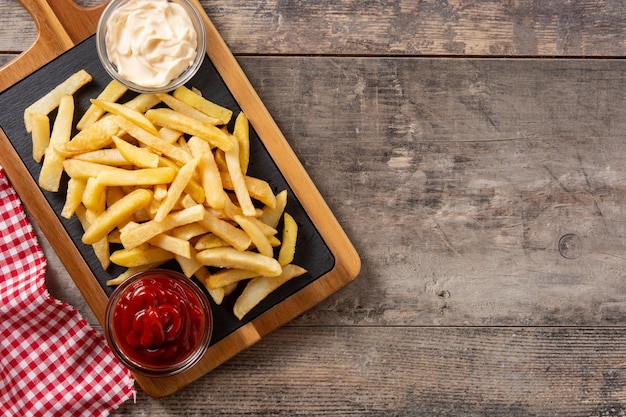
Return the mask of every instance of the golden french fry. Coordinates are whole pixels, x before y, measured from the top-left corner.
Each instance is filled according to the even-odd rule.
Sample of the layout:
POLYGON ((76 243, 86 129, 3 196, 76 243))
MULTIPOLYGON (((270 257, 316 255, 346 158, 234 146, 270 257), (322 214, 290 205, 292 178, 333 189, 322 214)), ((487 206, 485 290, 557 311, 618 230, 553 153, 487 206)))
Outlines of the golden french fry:
POLYGON ((32 125, 32 154, 35 161, 40 163, 50 142, 50 121, 48 116, 40 113, 32 113, 30 117, 32 125))
POLYGON ((203 219, 198 222, 208 230, 222 239, 232 246, 237 250, 242 251, 246 250, 251 245, 251 240, 247 233, 228 222, 220 219, 215 216, 205 209, 203 219))
POLYGON ((277 276, 282 272, 282 268, 276 259, 255 252, 247 251, 240 251, 234 248, 227 247, 208 249, 198 252, 197 257, 198 261, 206 266, 211 266, 221 268, 232 268, 243 269, 257 272, 259 275, 268 276, 277 276))
POLYGON ((114 173, 125 172, 125 170, 110 166, 76 159, 72 158, 73 159, 67 159, 63 161, 63 168, 68 175, 72 178, 86 180, 91 177, 97 177, 98 174, 109 170, 114 173))
MULTIPOLYGON (((205 201, 205 193, 202 185, 197 182, 193 177, 186 186, 184 191, 192 197, 196 203, 201 204, 205 201)), ((177 173, 181 166, 168 159, 160 156, 159 162, 159 166, 166 167, 173 167, 177 173)))
POLYGON ((233 185, 233 189, 243 213, 246 216, 256 216, 256 210, 253 204, 243 176, 239 162, 239 150, 237 141, 231 135, 230 139, 233 144, 233 148, 225 152, 225 157, 229 175, 233 185))
POLYGON ((87 219, 87 211, 85 207, 81 204, 76 208, 75 213, 84 231, 88 229, 90 225, 88 220, 87 219))
POLYGON ((112 139, 115 144, 116 148, 123 157, 125 159, 140 168, 156 168, 159 164, 159 156, 145 148, 137 147, 120 138, 117 136, 112 136, 112 139))
POLYGON ((169 143, 157 136, 145 130, 124 118, 120 116, 112 116, 120 128, 143 144, 156 152, 167 156, 178 163, 182 165, 191 159, 190 155, 177 146, 169 143))
POLYGON ((275 236, 268 236, 268 240, 272 246, 273 247, 277 247, 281 245, 281 241, 275 236))
POLYGON ((149 245, 146 247, 139 247, 131 249, 120 249, 114 252, 110 256, 110 260, 117 265, 128 267, 137 267, 148 264, 163 263, 174 258, 174 255, 168 251, 157 247, 150 247, 149 245))
POLYGON ((69 142, 71 136, 74 110, 74 101, 72 96, 68 95, 64 95, 59 100, 59 107, 56 119, 53 126, 49 145, 45 153, 44 161, 41 169, 38 182, 40 187, 45 190, 53 192, 57 192, 59 189, 61 178, 63 171, 63 162, 65 158, 61 155, 57 153, 54 147, 63 143, 69 142))
POLYGON ((220 210, 224 208, 225 203, 228 198, 223 187, 220 173, 216 164, 208 143, 194 136, 188 142, 192 155, 201 157, 199 162, 200 178, 201 183, 204 190, 205 198, 206 203, 211 207, 220 210))
POLYGON ((191 246, 189 242, 179 238, 174 237, 164 233, 161 233, 148 241, 152 246, 159 247, 168 251, 175 255, 175 257, 182 257, 190 259, 192 255, 192 250, 191 246))
MULTIPOLYGON (((224 209, 221 211, 226 219, 234 220, 235 216, 239 215, 240 216, 244 216, 242 209, 232 201, 229 197, 225 203, 224 209)), ((256 218, 256 216, 260 216, 262 213, 262 209, 255 209, 255 216, 245 216, 251 219, 256 218)), ((270 228, 266 224, 263 229, 270 228)))
POLYGON ((277 234, 277 230, 259 220, 258 218, 254 217, 248 217, 249 221, 253 222, 262 232, 265 236, 269 238, 276 235, 277 234))
POLYGON ((183 136, 181 136, 176 143, 183 150, 191 155, 191 153, 185 137, 183 136))
POLYGON ((263 208, 263 213, 258 219, 272 228, 276 228, 280 220, 283 215, 286 205, 287 201, 287 191, 283 190, 276 195, 276 202, 275 207, 272 208, 267 206, 263 208))
POLYGON ((123 117, 146 131, 154 135, 158 135, 158 132, 154 125, 141 113, 125 105, 113 102, 97 99, 91 99, 91 103, 99 107, 112 114, 123 117))
POLYGON ((82 202, 82 198, 86 185, 86 181, 78 179, 70 178, 68 182, 68 185, 64 207, 62 209, 61 216, 69 220, 75 213, 78 207, 82 202))
POLYGON ((38 113, 47 115, 60 105, 61 97, 68 95, 72 95, 83 86, 92 80, 92 76, 83 69, 82 69, 75 73, 28 107, 24 110, 24 121, 27 132, 32 132, 32 121, 30 115, 33 113, 38 113))
POLYGON ((157 184, 153 187, 154 193, 154 200, 157 201, 163 201, 167 195, 167 184, 157 184))
POLYGON ((235 316, 241 320, 242 318, 271 293, 286 282, 295 277, 300 276, 307 272, 304 268, 293 264, 284 266, 281 274, 273 277, 263 276, 257 277, 248 282, 242 293, 237 299, 233 309, 235 316))
POLYGON ((258 226, 254 222, 250 221, 248 217, 236 215, 234 219, 239 225, 248 235, 259 253, 268 257, 273 257, 274 254, 273 249, 266 236, 258 226))
POLYGON ((110 117, 105 117, 81 131, 68 142, 58 144, 54 144, 55 151, 62 156, 67 157, 104 148, 112 143, 112 135, 116 135, 119 131, 119 127, 114 123, 110 117))
POLYGON ((226 241, 216 235, 212 233, 207 233, 200 237, 197 241, 194 247, 197 251, 201 251, 201 250, 219 247, 225 247, 230 245, 226 241))
POLYGON ((178 99, 190 105, 205 114, 209 116, 220 120, 223 125, 228 124, 233 114, 231 110, 211 102, 195 92, 183 86, 181 86, 174 91, 173 96, 178 99))
POLYGON ((115 229, 109 233, 107 237, 108 242, 110 243, 121 244, 120 233, 119 229, 115 229))
POLYGON ((239 146, 239 158, 240 162, 241 170, 244 175, 247 173, 249 162, 250 153, 249 130, 249 123, 246 115, 241 111, 236 118, 234 127, 233 132, 233 136, 237 139, 239 146))
POLYGON ((172 209, 189 183, 193 175, 200 158, 196 157, 181 167, 169 187, 166 198, 162 202, 157 211, 154 220, 158 222, 163 221, 172 209))
POLYGON ((224 294, 225 297, 229 295, 234 292, 237 288, 238 286, 238 282, 234 282, 221 288, 223 290, 224 294))
POLYGON ((204 216, 205 212, 204 208, 200 205, 195 206, 171 213, 161 222, 157 222, 153 220, 143 223, 135 227, 122 229, 120 238, 125 248, 130 249, 134 248, 146 242, 158 234, 163 233, 180 226, 201 221, 204 216))
POLYGON ((85 212, 88 223, 91 223, 95 221, 106 209, 105 202, 103 198, 102 200, 100 200, 98 205, 92 209, 86 209, 86 212, 85 212))
POLYGON ((137 96, 124 104, 126 106, 138 112, 143 114, 149 109, 155 106, 161 102, 155 94, 147 93, 142 93, 137 96))
MULTIPOLYGON (((107 269, 110 264, 110 248, 108 243, 108 239, 106 237, 91 244, 92 249, 96 257, 100 263, 103 269, 107 269)), ((83 205, 79 205, 76 210, 76 214, 84 230, 89 229, 90 225, 90 220, 87 218, 90 217, 90 212, 83 205)))
POLYGON ((105 206, 106 194, 106 186, 98 182, 96 178, 92 177, 87 180, 86 184, 81 200, 83 204, 87 209, 95 212, 99 211, 101 207, 105 206))
POLYGON ((222 124, 220 119, 215 118, 211 117, 169 94, 157 94, 157 97, 164 103, 173 110, 185 115, 201 121, 207 123, 215 125, 222 124))
POLYGON ((176 143, 181 136, 182 132, 172 129, 164 127, 159 128, 159 132, 158 136, 163 140, 168 143, 172 144, 176 143))
MULTIPOLYGON (((266 205, 268 209, 276 207, 276 198, 268 182, 254 177, 244 176, 243 179, 246 188, 250 197, 255 199, 266 205)), ((228 172, 220 172, 223 187, 228 190, 235 190, 235 184, 228 172)))
POLYGON ((184 225, 176 228, 171 231, 171 235, 185 240, 191 240, 192 238, 205 235, 208 231, 204 227, 197 223, 191 223, 193 224, 184 225))
POLYGON ((190 256, 183 256, 179 254, 175 254, 175 258, 181 268, 182 271, 185 276, 190 277, 194 275, 198 270, 204 267, 196 258, 197 252, 192 248, 190 248, 190 256))
MULTIPOLYGON (((212 289, 207 288, 207 290, 216 304, 221 305, 225 295, 224 288, 212 289)), ((210 274, 206 267, 202 266, 194 275, 197 277, 200 282, 205 283, 210 274)), ((206 289, 206 283, 205 286, 206 289)))
POLYGON ((232 148, 232 144, 228 137, 228 135, 215 126, 198 120, 167 108, 149 109, 145 114, 148 119, 154 124, 160 126, 184 132, 190 135, 197 136, 213 145, 225 151, 232 148))
POLYGON ((284 266, 291 263, 293 261, 295 253, 298 230, 298 225, 290 214, 284 212, 284 220, 282 244, 278 256, 278 262, 284 266))
POLYGON ((124 190, 123 187, 107 187, 107 194, 106 199, 107 207, 109 207, 115 203, 120 200, 127 194, 124 190))
POLYGON ((95 220, 85 232, 82 238, 83 243, 90 244, 95 242, 103 238, 123 221, 136 211, 146 206, 152 200, 152 193, 144 189, 137 189, 113 204, 101 215, 95 220))
POLYGON ((117 167, 125 167, 133 165, 133 163, 129 161, 122 155, 118 149, 104 148, 106 149, 100 149, 79 154, 72 156, 72 159, 117 167))
POLYGON ((225 159, 225 152, 220 149, 216 149, 214 153, 214 158, 220 172, 228 172, 228 170, 227 165, 225 159))
POLYGON ((100 263, 101 267, 105 270, 109 267, 111 262, 110 257, 110 249, 109 242, 106 236, 105 237, 96 242, 94 242, 91 246, 93 250, 96 257, 100 263))
POLYGON ((256 272, 247 270, 237 269, 224 269, 210 275, 210 277, 206 280, 205 284, 207 288, 214 289, 221 288, 231 284, 239 282, 244 280, 253 278, 260 275, 256 272))
MULTIPOLYGON (((103 100, 115 102, 124 94, 126 93, 127 89, 124 85, 115 80, 111 80, 96 98, 103 100)), ((77 130, 81 130, 95 122, 105 114, 105 110, 93 104, 92 104, 86 111, 76 125, 77 130)))
POLYGON ((148 168, 133 170, 127 170, 109 167, 111 169, 100 172, 96 177, 101 184, 109 186, 140 186, 160 184, 170 183, 176 175, 176 169, 166 167, 152 168, 148 168))

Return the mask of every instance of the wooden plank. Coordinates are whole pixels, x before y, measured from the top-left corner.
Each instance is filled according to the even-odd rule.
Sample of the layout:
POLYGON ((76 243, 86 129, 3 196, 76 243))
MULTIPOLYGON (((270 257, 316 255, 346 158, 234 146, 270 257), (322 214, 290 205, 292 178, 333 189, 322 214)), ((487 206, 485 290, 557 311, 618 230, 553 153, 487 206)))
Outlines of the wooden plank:
POLYGON ((0 10, 2 10, 2 25, 0 25, 0 52, 9 52, 18 53, 22 52, 35 42, 37 31, 35 23, 24 7, 18 2, 14 0, 0 0, 0 10))
MULTIPOLYGON (((247 1, 204 0, 200 1, 235 54, 311 54, 353 55, 394 55, 405 56, 428 55, 461 56, 626 56, 626 3, 602 0, 502 2, 498 0, 476 1, 419 2, 404 0, 370 1, 345 0, 338 2, 288 2, 273 0, 260 3, 247 1)), ((28 48, 35 36, 32 24, 15 4, 14 0, 0 0, 0 10, 10 11, 3 20, 9 25, 0 29, 0 51, 28 48)), ((78 5, 93 6, 101 4, 101 0, 77 0, 78 5)))
POLYGON ((60 54, 74 46, 73 42, 61 23, 57 18, 47 2, 42 0, 32 1, 20 0, 20 3, 27 8, 28 12, 34 21, 38 31, 35 42, 31 45, 20 55, 6 65, 0 68, 0 92, 29 74, 36 69, 60 55, 60 54))
POLYGON ((8 63, 17 57, 17 54, 0 54, 0 66, 6 65, 8 63))
POLYGON ((626 4, 604 0, 550 1, 535 0, 516 2, 490 1, 419 1, 402 0, 370 1, 346 0, 338 2, 287 2, 274 0, 257 3, 244 1, 205 1, 203 5, 234 52, 239 54, 311 54, 364 55, 525 56, 624 56, 626 49, 625 38, 626 4))
POLYGON ((408 415, 545 416, 617 416, 626 411, 623 403, 626 349, 622 341, 626 335, 625 329, 517 328, 387 328, 372 327, 304 328, 285 327, 173 397, 154 402, 139 394, 136 404, 126 403, 111 416, 170 416, 176 409, 199 415, 223 416, 260 415, 355 416, 408 415))
POLYGON ((623 107, 626 73, 620 60, 531 60, 241 57, 240 62, 299 157, 362 256, 363 270, 360 280, 298 319, 299 324, 323 325, 328 323, 382 325, 622 325, 626 324, 625 255, 626 111, 623 107), (567 246, 559 239, 571 234, 578 236, 583 247, 567 246))
POLYGON ((52 10, 70 36, 73 42, 77 44, 93 34, 97 25, 101 14, 108 1, 99 1, 92 5, 86 4, 78 4, 74 1, 60 0, 46 0, 52 10))

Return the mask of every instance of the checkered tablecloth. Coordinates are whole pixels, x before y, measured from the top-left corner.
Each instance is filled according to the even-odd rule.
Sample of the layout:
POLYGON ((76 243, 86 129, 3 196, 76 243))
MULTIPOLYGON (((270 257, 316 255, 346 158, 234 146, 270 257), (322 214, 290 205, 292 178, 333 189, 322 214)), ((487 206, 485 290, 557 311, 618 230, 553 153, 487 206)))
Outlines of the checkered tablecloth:
POLYGON ((105 416, 125 401, 135 396, 134 381, 129 371, 120 364, 110 351, 103 335, 91 327, 73 307, 50 296, 45 287, 44 275, 46 266, 46 260, 17 196, 0 167, 0 416, 105 416))

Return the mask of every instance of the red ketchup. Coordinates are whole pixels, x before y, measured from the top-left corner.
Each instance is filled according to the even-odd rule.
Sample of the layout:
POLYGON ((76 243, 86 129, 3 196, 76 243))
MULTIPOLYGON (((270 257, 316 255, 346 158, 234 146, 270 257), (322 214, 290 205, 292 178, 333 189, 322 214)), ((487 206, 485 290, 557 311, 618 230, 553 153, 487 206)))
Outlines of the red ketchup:
MULTIPOLYGON (((151 368, 167 368, 185 361, 198 351, 199 346, 205 342, 207 329, 211 326, 210 318, 205 311, 207 305, 189 286, 169 276, 171 271, 153 271, 150 275, 135 281, 125 288, 113 306, 112 315, 112 331, 115 335, 117 346, 123 355, 136 366, 151 368)), ((189 285, 193 285, 189 280, 189 285)))

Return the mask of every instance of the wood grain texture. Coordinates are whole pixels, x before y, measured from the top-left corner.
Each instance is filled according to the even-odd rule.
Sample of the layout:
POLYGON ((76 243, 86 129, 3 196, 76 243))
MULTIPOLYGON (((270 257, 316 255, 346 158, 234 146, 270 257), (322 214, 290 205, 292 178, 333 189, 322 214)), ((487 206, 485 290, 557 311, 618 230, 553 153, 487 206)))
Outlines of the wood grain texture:
POLYGON ((24 52, 9 62, 0 69, 0 91, 5 90, 8 86, 12 85, 46 63, 51 61, 65 51, 71 48, 74 44, 67 32, 47 2, 43 1, 32 1, 20 0, 20 4, 25 7, 36 26, 37 30, 37 36, 35 40, 24 52))
MULTIPOLYGON (((395 55, 404 56, 429 55, 460 56, 626 56, 626 3, 612 0, 538 0, 522 1, 506 0, 470 1, 462 0, 440 1, 387 0, 369 1, 348 0, 333 2, 312 1, 304 2, 270 0, 258 1, 201 0, 200 2, 211 18, 233 52, 238 54, 395 55)), ((15 4, 15 0, 0 0, 0 10, 8 10, 7 26, 0 28, 0 51, 26 50, 34 39, 34 28, 15 4)), ((80 5, 88 7, 100 5, 102 0, 74 0, 80 5)))
POLYGON ((490 416, 617 416, 626 411, 623 404, 626 371, 622 341, 626 334, 623 330, 610 333, 589 329, 418 328, 341 327, 337 328, 289 327, 280 330, 178 394, 154 403, 140 395, 136 405, 127 403, 112 415, 119 416, 170 416, 183 407, 187 416, 238 416, 429 416, 433 415, 490 416), (379 343, 383 337, 387 344, 379 343))
POLYGON ((301 324, 440 325, 624 325, 625 262, 624 191, 626 142, 623 103, 626 77, 620 61, 468 60, 417 59, 299 58, 281 59, 248 57, 240 61, 301 160, 358 249, 363 258, 363 277, 331 301, 300 319, 301 324), (558 248, 561 237, 577 235, 582 248, 558 248))
POLYGON ((11 53, 17 55, 30 47, 35 42, 37 35, 37 29, 35 23, 24 7, 17 0, 0 0, 0 10, 2 14, 2 25, 0 25, 0 52, 5 53, 11 53))
POLYGON ((355 0, 336 2, 314 1, 310 2, 278 1, 249 2, 243 0, 231 2, 207 1, 203 3, 234 52, 249 54, 267 53, 280 54, 389 55, 502 56, 587 56, 624 55, 626 4, 609 0, 505 1, 498 0, 480 1, 419 1, 403 0, 361 1, 355 0))

